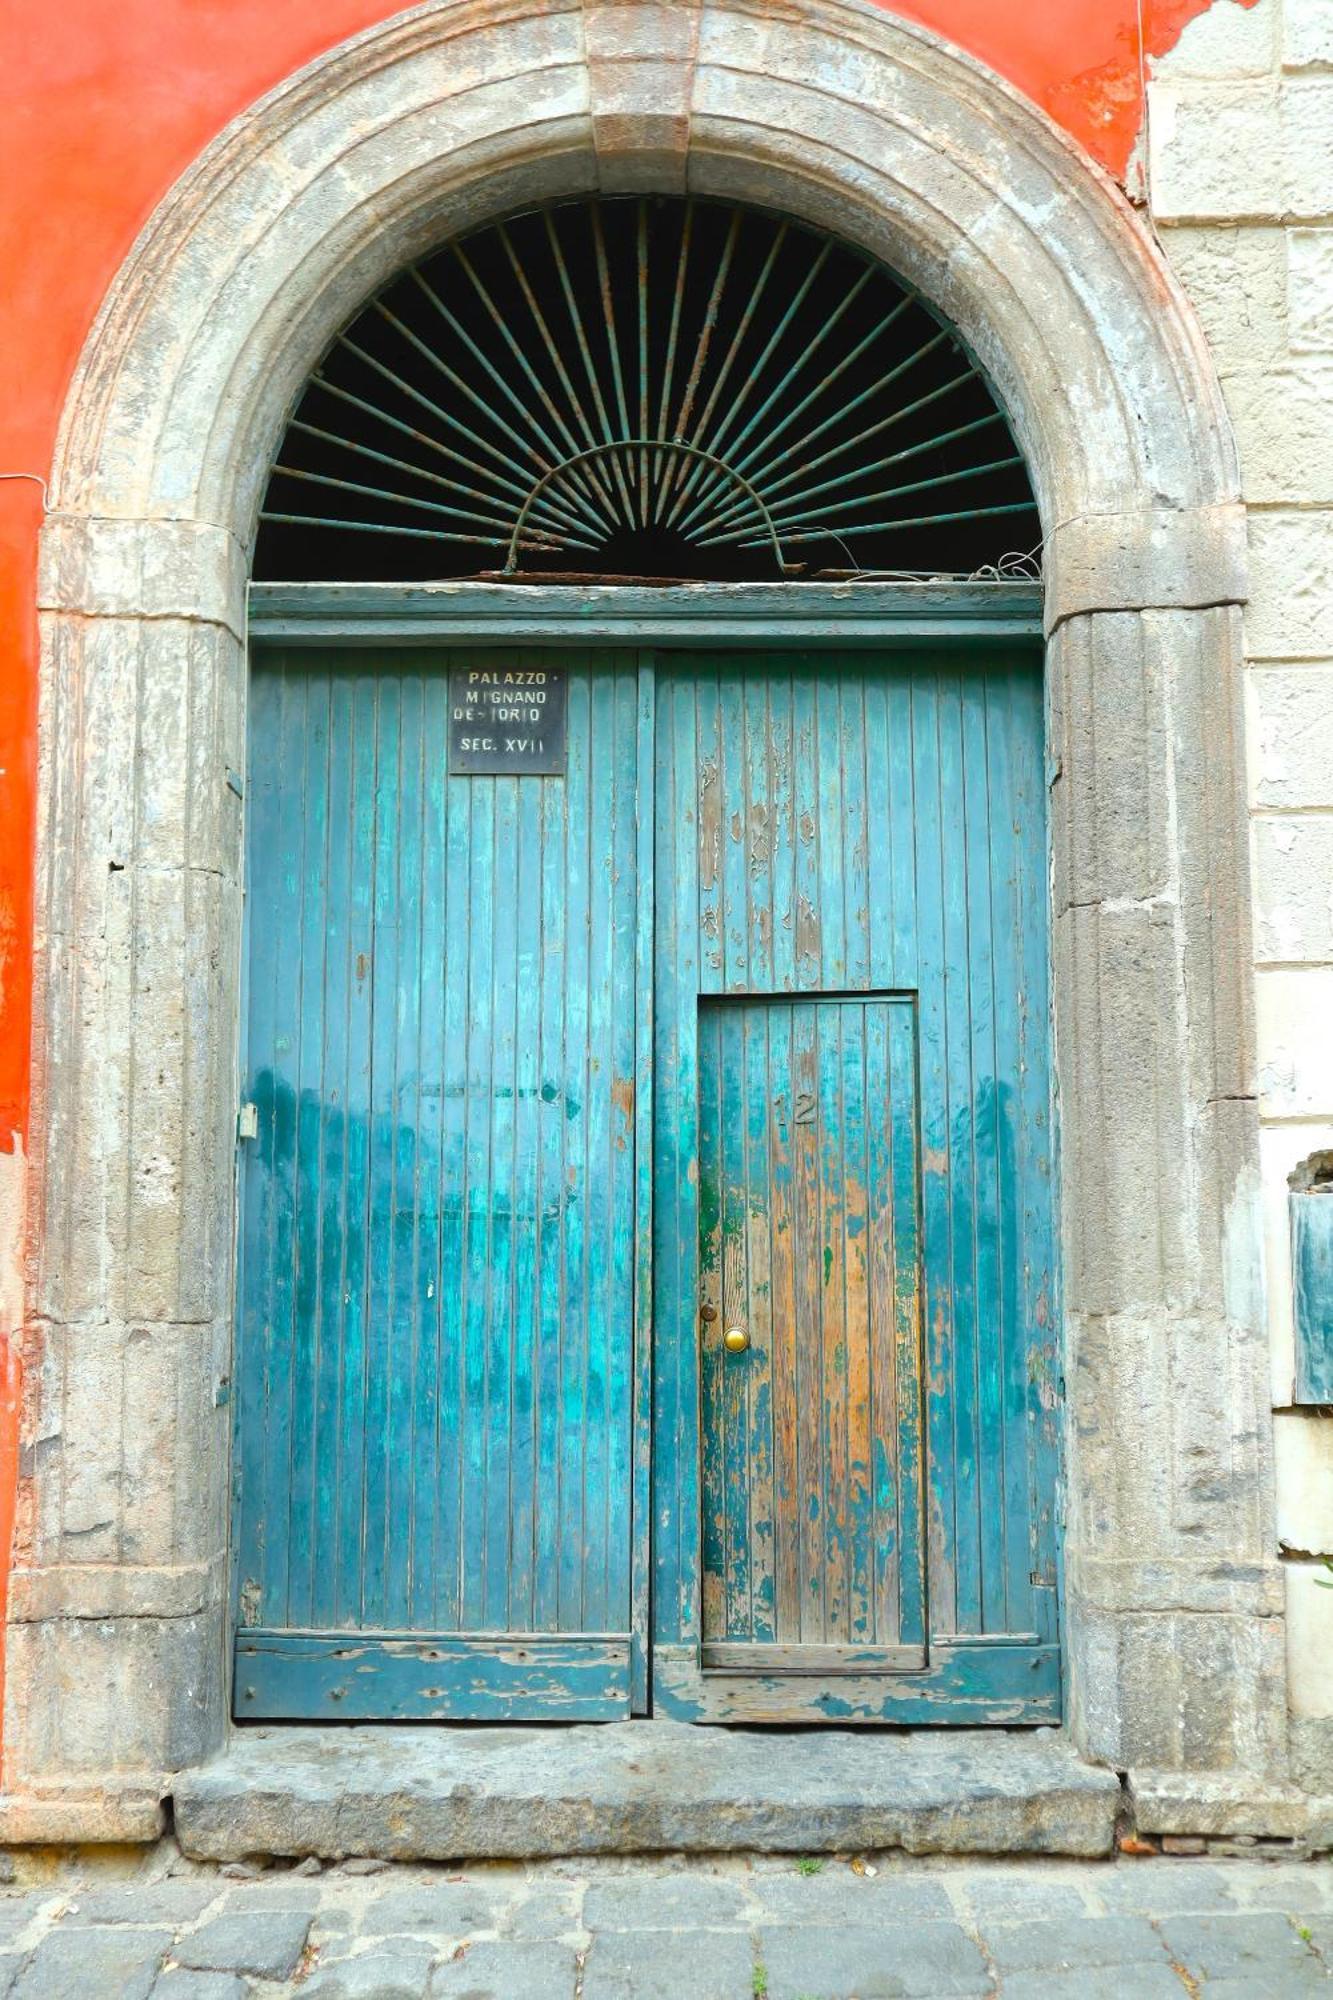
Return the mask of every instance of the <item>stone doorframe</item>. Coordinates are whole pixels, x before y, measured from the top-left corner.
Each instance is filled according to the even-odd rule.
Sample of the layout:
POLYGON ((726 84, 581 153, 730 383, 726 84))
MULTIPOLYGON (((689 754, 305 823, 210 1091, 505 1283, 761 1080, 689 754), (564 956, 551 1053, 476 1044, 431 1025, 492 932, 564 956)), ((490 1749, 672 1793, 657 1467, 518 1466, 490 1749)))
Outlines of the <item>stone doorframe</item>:
POLYGON ((1112 185, 1027 101, 968 58, 860 0, 429 0, 316 61, 234 122, 172 190, 130 253, 89 339, 63 415, 44 541, 34 1231, 26 1513, 12 1596, 5 1744, 8 1799, 50 1802, 24 1824, 91 1837, 148 1831, 170 1773, 214 1753, 226 1732, 228 1463, 247 566, 261 493, 286 416, 327 341, 396 267, 450 235, 535 199, 602 191, 691 191, 782 208, 883 258, 950 315, 1006 399, 1035 480, 1047 542, 1055 1022, 1062 1125, 1062 1244, 1068 1401, 1066 1601, 1072 1736, 1085 1754, 1114 1764, 1282 1772, 1286 1714, 1279 1578, 1272 1545, 1239 705, 1244 536, 1231 434, 1202 339, 1151 238, 1112 185))

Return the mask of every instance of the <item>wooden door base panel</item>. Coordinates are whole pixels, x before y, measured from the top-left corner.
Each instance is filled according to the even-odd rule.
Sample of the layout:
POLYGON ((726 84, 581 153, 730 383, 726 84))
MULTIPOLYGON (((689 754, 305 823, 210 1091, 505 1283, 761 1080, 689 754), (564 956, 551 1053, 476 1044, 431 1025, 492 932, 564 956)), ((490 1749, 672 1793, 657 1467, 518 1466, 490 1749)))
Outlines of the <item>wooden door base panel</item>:
POLYGON ((703 1643, 700 1659, 704 1670, 749 1674, 812 1676, 835 1676, 924 1671, 928 1653, 923 1645, 862 1646, 833 1644, 790 1644, 728 1641, 703 1643))
POLYGON ((243 1628, 237 1636, 233 1711, 239 1721, 322 1720, 367 1721, 525 1720, 586 1721, 626 1719, 630 1712, 630 1640, 628 1635, 565 1636, 498 1633, 469 1635, 376 1632, 305 1632, 243 1628))
POLYGON ((823 1724, 842 1727, 886 1724, 904 1727, 1050 1725, 1061 1721, 1060 1650, 1057 1645, 1016 1645, 985 1640, 931 1644, 929 1667, 915 1674, 898 1671, 830 1676, 826 1682, 811 1674, 722 1671, 701 1665, 699 1649, 689 1646, 658 1646, 653 1653, 653 1708, 657 1716, 698 1722, 749 1724, 823 1724))

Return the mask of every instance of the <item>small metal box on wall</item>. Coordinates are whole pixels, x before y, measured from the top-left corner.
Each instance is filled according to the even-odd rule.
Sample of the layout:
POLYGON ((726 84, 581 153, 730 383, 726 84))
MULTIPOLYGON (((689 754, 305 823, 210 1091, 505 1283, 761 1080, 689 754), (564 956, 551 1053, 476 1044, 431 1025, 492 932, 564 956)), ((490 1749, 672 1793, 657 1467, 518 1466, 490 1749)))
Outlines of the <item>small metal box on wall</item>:
POLYGON ((1312 1154, 1289 1177, 1295 1344, 1295 1402, 1299 1404, 1333 1404, 1333 1151, 1312 1154))

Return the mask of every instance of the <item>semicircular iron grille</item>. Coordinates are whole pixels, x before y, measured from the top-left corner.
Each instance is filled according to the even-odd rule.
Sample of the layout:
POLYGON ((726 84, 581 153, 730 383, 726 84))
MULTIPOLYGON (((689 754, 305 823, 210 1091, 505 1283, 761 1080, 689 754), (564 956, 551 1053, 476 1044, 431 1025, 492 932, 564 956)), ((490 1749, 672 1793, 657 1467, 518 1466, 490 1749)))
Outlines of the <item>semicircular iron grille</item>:
POLYGON ((762 211, 688 200, 612 198, 551 205, 458 240, 397 276, 330 346, 290 422, 263 506, 255 575, 280 580, 411 580, 502 572, 744 580, 852 571, 958 576, 998 566, 1037 541, 1036 512, 1024 463, 990 385, 949 328, 914 291, 880 265, 813 231, 762 211))

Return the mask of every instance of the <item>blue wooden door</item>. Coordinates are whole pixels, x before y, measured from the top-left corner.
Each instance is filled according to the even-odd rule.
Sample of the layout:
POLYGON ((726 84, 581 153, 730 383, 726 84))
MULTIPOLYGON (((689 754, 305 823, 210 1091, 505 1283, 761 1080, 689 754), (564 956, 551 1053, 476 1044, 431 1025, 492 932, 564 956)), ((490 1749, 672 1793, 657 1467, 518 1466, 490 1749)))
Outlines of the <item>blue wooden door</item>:
POLYGON ((1055 1720, 1060 1698, 1056 1576, 1055 1312, 1053 1308, 1042 701, 1038 658, 987 653, 970 657, 704 655, 658 666, 656 767, 655 1700, 659 1710, 704 1719, 996 1723, 1055 1720), (749 1332, 748 1349, 727 1350, 730 1324, 749 1332))
MULTIPOLYGON (((250 691, 247 1096, 257 1108, 257 1136, 243 1148, 236 1473, 237 1715, 243 1718, 611 1717, 630 1710, 632 1633, 643 1628, 645 1577, 632 1575, 631 1454, 634 1325, 638 667, 633 655, 560 656, 567 687, 566 767, 550 775, 448 775, 450 655, 392 652, 261 655, 250 691)), ((488 652, 487 670, 540 669, 542 656, 488 652)))

